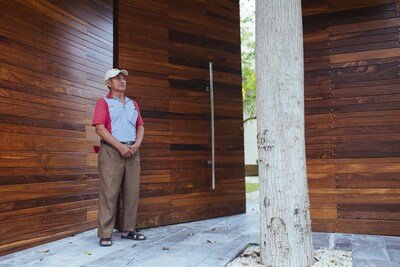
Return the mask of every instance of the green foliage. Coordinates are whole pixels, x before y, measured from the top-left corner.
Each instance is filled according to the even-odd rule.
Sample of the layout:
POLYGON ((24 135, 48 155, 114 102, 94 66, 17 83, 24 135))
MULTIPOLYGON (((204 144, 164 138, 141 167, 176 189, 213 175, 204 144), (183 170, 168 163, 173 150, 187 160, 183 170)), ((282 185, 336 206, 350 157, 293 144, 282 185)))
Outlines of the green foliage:
MULTIPOLYGON (((245 122, 251 119, 255 119, 256 113, 256 86, 255 63, 255 50, 254 25, 254 11, 251 15, 246 17, 241 20, 241 42, 242 50, 241 54, 242 60, 242 82, 243 104, 244 112, 246 117, 245 122)), ((240 8, 244 8, 243 3, 242 3, 240 8)))
POLYGON ((255 192, 253 191, 258 191, 259 189, 259 183, 246 183, 246 193, 255 192))

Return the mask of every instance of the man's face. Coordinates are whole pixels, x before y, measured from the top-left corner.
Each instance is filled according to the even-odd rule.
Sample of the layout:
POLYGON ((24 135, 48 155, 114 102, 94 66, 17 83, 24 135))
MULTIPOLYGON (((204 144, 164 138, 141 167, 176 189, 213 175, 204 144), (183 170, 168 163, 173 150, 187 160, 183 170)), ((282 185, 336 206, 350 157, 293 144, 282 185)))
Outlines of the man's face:
POLYGON ((126 77, 121 73, 118 74, 118 75, 112 78, 107 81, 107 85, 112 89, 110 90, 119 91, 125 91, 126 87, 126 77))

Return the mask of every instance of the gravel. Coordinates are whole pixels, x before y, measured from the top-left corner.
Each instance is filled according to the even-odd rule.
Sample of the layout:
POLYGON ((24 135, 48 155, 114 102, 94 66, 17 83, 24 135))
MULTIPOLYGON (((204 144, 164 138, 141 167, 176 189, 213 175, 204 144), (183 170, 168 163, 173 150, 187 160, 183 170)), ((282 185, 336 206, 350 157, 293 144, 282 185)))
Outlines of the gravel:
MULTIPOLYGON (((312 267, 352 267, 352 255, 350 251, 345 251, 329 249, 319 249, 314 251, 315 255, 314 256, 315 261, 312 267)), ((261 264, 260 253, 260 246, 248 246, 242 254, 226 266, 229 267, 240 267, 244 266, 253 267, 264 267, 266 266, 261 264)))

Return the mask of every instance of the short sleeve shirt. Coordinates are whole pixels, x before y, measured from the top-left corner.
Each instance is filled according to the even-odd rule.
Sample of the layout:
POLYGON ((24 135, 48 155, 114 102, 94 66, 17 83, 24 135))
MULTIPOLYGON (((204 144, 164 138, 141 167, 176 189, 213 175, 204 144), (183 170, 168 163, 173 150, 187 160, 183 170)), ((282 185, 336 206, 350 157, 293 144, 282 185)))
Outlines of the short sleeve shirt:
POLYGON ((117 98, 110 93, 97 101, 95 109, 92 124, 94 126, 98 124, 104 124, 106 129, 110 132, 112 136, 121 142, 127 142, 136 140, 136 131, 137 127, 144 125, 143 119, 142 119, 138 105, 135 101, 125 96, 125 105, 117 98))

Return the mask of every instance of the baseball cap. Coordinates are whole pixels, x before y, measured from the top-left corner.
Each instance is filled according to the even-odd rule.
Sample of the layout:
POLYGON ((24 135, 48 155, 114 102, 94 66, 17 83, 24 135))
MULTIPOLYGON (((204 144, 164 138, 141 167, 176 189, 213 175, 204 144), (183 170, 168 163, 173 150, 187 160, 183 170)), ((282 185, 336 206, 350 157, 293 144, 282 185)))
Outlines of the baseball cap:
POLYGON ((120 70, 120 69, 115 68, 113 69, 112 69, 106 72, 105 77, 105 81, 107 81, 107 80, 116 76, 120 73, 125 74, 123 75, 128 76, 128 71, 124 69, 120 70))

